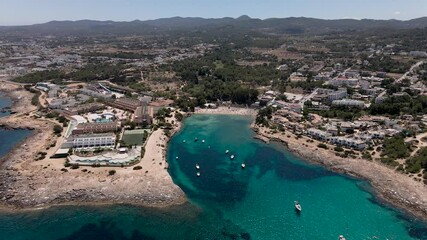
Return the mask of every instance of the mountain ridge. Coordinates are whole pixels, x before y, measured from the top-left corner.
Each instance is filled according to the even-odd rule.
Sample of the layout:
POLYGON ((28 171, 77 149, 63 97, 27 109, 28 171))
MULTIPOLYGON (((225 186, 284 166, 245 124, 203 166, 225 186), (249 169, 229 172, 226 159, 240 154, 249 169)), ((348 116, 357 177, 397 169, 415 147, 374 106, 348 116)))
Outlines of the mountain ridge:
POLYGON ((364 19, 321 19, 305 17, 272 18, 262 19, 252 18, 246 15, 235 18, 228 17, 218 18, 182 17, 161 18, 153 20, 113 21, 109 20, 105 21, 84 19, 80 20, 51 21, 46 23, 18 26, 0 26, 0 31, 4 33, 26 34, 35 35, 39 34, 44 35, 48 34, 55 35, 102 34, 141 34, 164 33, 172 31, 191 31, 215 29, 229 27, 246 31, 259 31, 283 34, 320 34, 329 32, 350 31, 357 31, 380 28, 399 29, 404 29, 427 28, 427 17, 416 18, 409 20, 398 20, 394 19, 386 20, 364 19))

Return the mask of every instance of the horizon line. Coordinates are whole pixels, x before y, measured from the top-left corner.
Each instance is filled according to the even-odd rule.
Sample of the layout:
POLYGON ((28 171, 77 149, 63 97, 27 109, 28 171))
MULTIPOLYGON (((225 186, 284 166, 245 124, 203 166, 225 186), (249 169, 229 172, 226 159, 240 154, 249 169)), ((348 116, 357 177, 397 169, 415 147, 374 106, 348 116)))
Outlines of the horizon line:
POLYGON ((426 18, 427 16, 416 17, 409 19, 400 19, 392 18, 386 19, 364 18, 351 17, 333 18, 322 18, 302 16, 275 17, 261 18, 251 17, 248 15, 244 14, 237 17, 231 17, 227 16, 221 17, 211 17, 189 16, 183 16, 161 17, 153 19, 149 19, 141 20, 143 19, 123 20, 99 19, 91 19, 87 18, 71 20, 55 20, 55 19, 47 21, 35 23, 19 24, 6 24, 0 23, 0 27, 12 27, 29 26, 46 24, 52 22, 73 22, 86 21, 109 22, 130 22, 139 21, 143 22, 148 21, 154 21, 164 19, 181 18, 185 19, 186 18, 193 18, 208 19, 206 20, 213 19, 221 19, 228 18, 237 19, 241 17, 248 17, 254 20, 262 20, 262 21, 270 19, 279 19, 300 18, 313 19, 330 21, 339 20, 355 20, 360 21, 364 20, 387 21, 399 21, 403 22, 408 21, 424 18, 426 18))

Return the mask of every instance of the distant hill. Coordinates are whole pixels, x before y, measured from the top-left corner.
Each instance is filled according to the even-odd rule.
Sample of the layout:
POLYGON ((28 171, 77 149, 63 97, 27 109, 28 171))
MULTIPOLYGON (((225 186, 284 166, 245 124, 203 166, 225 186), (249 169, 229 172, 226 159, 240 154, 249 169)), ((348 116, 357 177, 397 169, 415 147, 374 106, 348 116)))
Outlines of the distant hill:
POLYGON ((20 35, 132 35, 130 34, 142 35, 160 33, 169 33, 175 31, 185 31, 190 32, 199 31, 216 30, 224 28, 238 29, 242 31, 254 31, 267 33, 284 34, 321 34, 330 32, 353 31, 360 31, 372 29, 404 29, 427 28, 427 17, 420 18, 406 21, 394 20, 374 20, 368 19, 356 20, 352 19, 328 20, 301 17, 281 18, 271 18, 263 20, 249 17, 245 15, 238 18, 225 18, 209 19, 196 17, 192 18, 177 17, 143 21, 136 20, 129 22, 99 21, 88 20, 70 21, 52 21, 47 23, 24 26, 14 26, 0 27, 0 32, 4 33, 20 35))

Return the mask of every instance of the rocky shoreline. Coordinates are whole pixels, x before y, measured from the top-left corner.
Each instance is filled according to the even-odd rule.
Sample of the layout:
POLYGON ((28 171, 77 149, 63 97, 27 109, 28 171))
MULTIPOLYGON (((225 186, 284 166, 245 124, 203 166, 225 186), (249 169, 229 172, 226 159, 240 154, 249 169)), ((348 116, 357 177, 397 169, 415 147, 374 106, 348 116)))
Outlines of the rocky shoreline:
POLYGON ((305 142, 296 140, 294 135, 286 133, 292 137, 286 139, 272 134, 267 133, 260 128, 253 125, 251 127, 256 134, 254 137, 267 143, 272 142, 277 142, 284 145, 291 153, 308 162, 320 165, 334 172, 350 176, 367 181, 372 186, 375 196, 384 203, 389 204, 427 222, 427 188, 424 184, 417 182, 405 175, 398 173, 386 166, 370 161, 358 159, 342 159, 327 151, 328 150, 319 149, 315 146, 308 146, 305 142), (359 161, 365 161, 362 163, 359 161))
POLYGON ((167 139, 162 130, 158 130, 154 139, 150 139, 152 154, 146 154, 138 165, 142 166, 142 170, 133 170, 133 166, 121 168, 97 168, 87 167, 83 169, 66 169, 63 165, 64 159, 44 159, 39 161, 35 160, 39 152, 43 151, 47 152, 55 149, 50 146, 55 145, 58 138, 53 132, 54 121, 32 117, 32 113, 38 109, 30 103, 32 94, 24 90, 21 86, 6 82, 0 87, 1 92, 9 92, 8 96, 12 98, 14 103, 12 108, 17 114, 0 118, 0 127, 7 129, 28 129, 34 132, 5 156, 1 159, 0 168, 0 204, 3 209, 16 210, 35 209, 61 205, 126 204, 160 208, 187 203, 186 196, 180 188, 174 184, 167 171, 166 162, 166 143, 167 139), (116 174, 111 176, 107 173, 112 169, 116 170, 116 174), (165 144, 158 144, 159 141, 165 144))

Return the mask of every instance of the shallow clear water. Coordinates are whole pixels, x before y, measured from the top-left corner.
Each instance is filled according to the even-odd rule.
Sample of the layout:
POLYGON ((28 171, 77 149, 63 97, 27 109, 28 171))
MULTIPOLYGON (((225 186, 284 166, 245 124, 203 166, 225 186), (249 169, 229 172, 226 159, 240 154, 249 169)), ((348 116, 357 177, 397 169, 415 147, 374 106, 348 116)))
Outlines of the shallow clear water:
POLYGON ((23 140, 32 133, 31 132, 30 130, 9 130, 1 129, 0 127, 0 157, 4 156, 6 154, 17 144, 23 140))
MULTIPOLYGON (((25 139, 31 132, 32 131, 26 130, 9 130, 1 129, 0 127, 0 158, 6 154, 18 143, 25 139)), ((11 99, 0 93, 0 110, 4 108, 7 107, 11 107, 12 103, 11 99)), ((7 112, 3 113, 0 111, 0 117, 8 116, 11 112, 7 112)))
POLYGON ((171 174, 175 182, 182 187, 190 199, 191 203, 171 208, 155 209, 127 206, 79 207, 59 207, 43 210, 0 214, 0 239, 184 239, 326 239, 337 239, 341 233, 349 239, 427 239, 427 230, 425 224, 380 203, 369 193, 370 189, 366 183, 330 172, 320 167, 307 164, 287 152, 279 145, 267 145, 252 138, 253 134, 248 127, 251 119, 233 116, 219 116, 197 115, 185 120, 184 128, 170 142, 168 153, 171 174), (301 214, 297 214, 294 210, 293 200, 299 200, 303 209, 301 214), (196 164, 200 165, 200 177, 196 176, 196 164), (246 162, 246 168, 242 170, 240 164, 246 162), (230 160, 230 154, 234 154, 236 159, 230 160), (229 155, 224 154, 226 149, 231 150, 229 155))
POLYGON ((5 96, 4 94, 0 93, 0 117, 4 117, 5 116, 10 115, 10 111, 3 108, 10 107, 11 107, 12 103, 11 99, 5 96))

